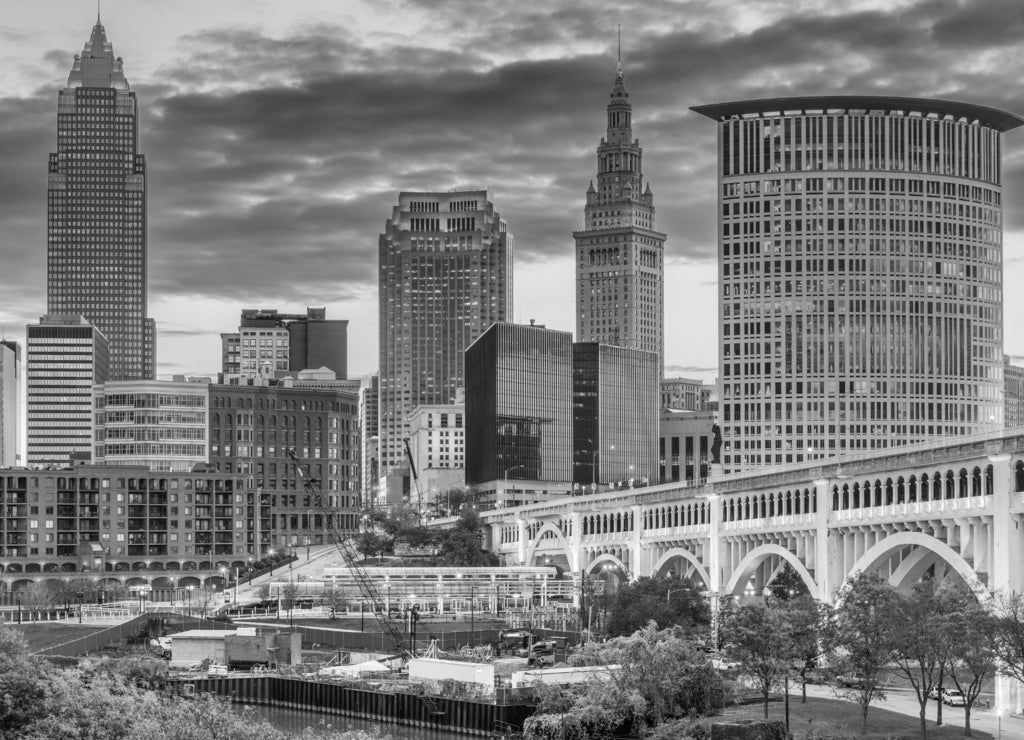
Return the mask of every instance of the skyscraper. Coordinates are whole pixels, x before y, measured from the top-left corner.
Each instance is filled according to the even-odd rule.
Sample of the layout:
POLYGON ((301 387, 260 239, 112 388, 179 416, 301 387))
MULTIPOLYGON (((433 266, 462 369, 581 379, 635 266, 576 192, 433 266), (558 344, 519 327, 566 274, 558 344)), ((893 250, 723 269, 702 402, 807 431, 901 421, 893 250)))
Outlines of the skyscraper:
POLYGON ((1003 422, 1003 352, 1001 133, 1022 125, 1023 118, 987 107, 947 101, 871 96, 831 96, 760 100, 699 106, 693 110, 718 122, 719 252, 722 463, 726 472, 883 448, 924 440, 1001 429, 1003 422))
POLYGON ((106 383, 108 368, 108 344, 104 334, 80 316, 46 315, 38 323, 26 326, 27 428, 27 464, 68 466, 71 454, 92 455, 92 435, 93 385, 106 383))
POLYGON ((663 247, 666 235, 655 230, 655 210, 650 185, 643 182, 642 149, 633 135, 631 121, 632 111, 620 61, 617 69, 607 113, 607 132, 597 148, 597 189, 592 180, 586 195, 584 230, 574 232, 576 259, 576 337, 578 342, 596 342, 644 350, 657 354, 659 378, 662 374, 664 350, 664 284, 663 247))
POLYGON ((57 151, 49 155, 47 217, 48 274, 47 303, 49 314, 82 315, 108 338, 110 354, 110 380, 152 379, 155 372, 155 326, 147 316, 146 164, 144 156, 138 153, 138 104, 123 73, 122 60, 116 57, 98 18, 81 55, 76 55, 66 86, 58 94, 57 151))
POLYGON ((6 340, 0 340, 0 467, 11 467, 20 464, 20 404, 19 389, 22 372, 20 367, 21 359, 21 348, 17 342, 6 340))
POLYGON ((457 389, 464 385, 463 351, 494 322, 506 321, 512 312, 512 237, 485 190, 443 192, 402 192, 379 240, 380 464, 382 476, 404 463, 408 416, 416 406, 454 403, 457 389))

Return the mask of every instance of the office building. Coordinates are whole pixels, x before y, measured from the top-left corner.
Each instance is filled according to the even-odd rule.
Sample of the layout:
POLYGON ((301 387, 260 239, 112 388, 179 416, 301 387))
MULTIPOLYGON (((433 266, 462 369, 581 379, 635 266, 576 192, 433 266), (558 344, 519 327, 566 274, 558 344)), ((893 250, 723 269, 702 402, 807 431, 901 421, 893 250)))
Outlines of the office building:
POLYGON ((209 461, 208 429, 209 382, 191 382, 180 378, 172 381, 138 380, 134 381, 111 381, 94 387, 93 462, 97 464, 129 466, 141 465, 152 471, 185 472, 209 461))
POLYGON ((382 477, 397 469, 407 469, 404 439, 409 438, 408 417, 416 406, 454 403, 457 388, 464 387, 463 353, 492 323, 507 321, 512 312, 512 264, 513 240, 485 189, 443 192, 402 192, 379 240, 380 380, 379 454, 382 477))
POLYGON ((350 533, 357 530, 359 506, 359 437, 356 393, 349 390, 287 387, 279 384, 229 385, 210 385, 210 464, 216 471, 251 478, 260 501, 259 541, 272 548, 292 548, 329 543, 331 530, 350 533), (309 466, 310 474, 319 481, 323 496, 319 501, 307 494, 295 466, 287 452, 291 449, 309 466))
POLYGON ((1005 423, 1006 428, 1014 428, 1024 425, 1024 367, 1011 363, 1009 357, 1004 357, 1005 423))
POLYGON ((632 110, 620 61, 607 110, 607 132, 597 148, 597 187, 591 182, 586 195, 583 230, 574 232, 576 260, 576 340, 582 342, 594 342, 634 348, 654 353, 658 357, 659 378, 662 372, 664 349, 664 268, 663 259, 665 235, 655 230, 655 210, 650 185, 644 183, 641 148, 632 131, 632 110))
POLYGON ((1002 174, 1000 134, 1024 123, 1020 117, 983 106, 935 100, 873 96, 821 96, 712 104, 693 109, 718 123, 719 295, 722 461, 726 472, 884 448, 931 439, 997 430, 1003 426, 1002 174))
POLYGON ((568 332, 547 329, 543 326, 495 323, 466 350, 466 483, 477 491, 481 505, 486 508, 517 505, 565 494, 572 488, 572 335, 568 332))
POLYGON ((658 357, 652 352, 590 342, 573 344, 573 444, 574 456, 573 477, 574 483, 594 489, 604 482, 618 487, 644 485, 657 481, 659 476, 658 448, 660 395, 658 357))
POLYGON ((371 506, 376 503, 379 478, 378 432, 379 428, 379 376, 375 374, 363 379, 358 398, 358 406, 360 437, 361 506, 371 506))
POLYGON ((108 365, 108 343, 103 333, 80 316, 46 315, 39 322, 26 326, 27 448, 27 464, 37 466, 68 466, 72 454, 90 457, 92 449, 92 416, 93 386, 107 381, 108 365))
POLYGON ((409 420, 409 441, 412 459, 416 467, 417 477, 414 483, 416 501, 422 510, 445 508, 446 493, 452 489, 461 489, 465 487, 465 408, 463 394, 459 393, 454 404, 420 406, 413 410, 409 420))
POLYGON ((76 55, 66 86, 58 92, 57 121, 57 151, 49 155, 47 197, 47 313, 55 315, 82 315, 103 334, 109 344, 109 380, 153 379, 155 372, 155 325, 147 316, 147 182, 145 157, 138 150, 138 102, 125 77, 121 59, 115 56, 99 17, 81 55, 76 55))
POLYGON ((661 397, 661 408, 666 409, 693 411, 703 411, 709 397, 708 388, 704 386, 703 381, 699 380, 683 378, 666 378, 661 381, 660 387, 661 397))
POLYGON ((688 485, 699 485, 706 481, 710 472, 710 452, 714 437, 713 428, 715 421, 714 413, 703 411, 686 411, 664 407, 660 414, 659 437, 659 482, 683 482, 688 485))
POLYGON ((20 442, 20 426, 21 422, 20 405, 20 384, 22 376, 21 363, 21 349, 19 344, 11 340, 0 340, 0 467, 11 467, 21 463, 20 442))
POLYGON ((221 333, 222 353, 222 372, 227 380, 233 377, 250 378, 279 378, 305 370, 327 368, 333 372, 335 378, 343 379, 347 378, 347 320, 327 320, 325 308, 307 308, 306 314, 283 314, 274 309, 242 309, 238 333, 221 333))

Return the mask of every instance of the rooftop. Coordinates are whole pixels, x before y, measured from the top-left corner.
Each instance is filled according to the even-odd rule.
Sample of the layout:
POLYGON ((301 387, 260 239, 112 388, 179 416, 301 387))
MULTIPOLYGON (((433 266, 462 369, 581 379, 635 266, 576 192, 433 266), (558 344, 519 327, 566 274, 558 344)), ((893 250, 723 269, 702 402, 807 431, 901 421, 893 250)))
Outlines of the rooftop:
POLYGON ((784 113, 835 112, 871 112, 876 111, 906 115, 936 116, 940 118, 950 116, 958 120, 963 119, 991 127, 999 131, 1008 131, 1024 125, 1024 117, 991 107, 967 103, 932 99, 889 96, 834 96, 813 96, 785 97, 710 104, 690 107, 693 111, 717 121, 726 120, 733 117, 764 116, 780 115, 784 113))

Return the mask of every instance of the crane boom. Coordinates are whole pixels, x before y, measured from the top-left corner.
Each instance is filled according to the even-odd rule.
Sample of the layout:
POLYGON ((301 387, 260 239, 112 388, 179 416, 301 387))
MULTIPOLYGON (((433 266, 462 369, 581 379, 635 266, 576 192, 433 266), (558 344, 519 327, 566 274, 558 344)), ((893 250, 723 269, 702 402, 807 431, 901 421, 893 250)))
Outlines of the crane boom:
MULTIPOLYGON (((324 517, 331 540, 341 555, 347 567, 352 574, 363 597, 372 605, 374 615, 384 633, 388 635, 395 649, 405 657, 413 657, 413 652, 401 630, 390 617, 387 606, 376 586, 360 563, 356 551, 351 542, 337 527, 337 518, 333 516, 324 517)), ((312 476, 308 464, 298 456, 294 449, 287 449, 286 454, 295 463, 297 475, 301 479, 305 492, 318 502, 320 509, 324 508, 324 496, 318 479, 312 476)))

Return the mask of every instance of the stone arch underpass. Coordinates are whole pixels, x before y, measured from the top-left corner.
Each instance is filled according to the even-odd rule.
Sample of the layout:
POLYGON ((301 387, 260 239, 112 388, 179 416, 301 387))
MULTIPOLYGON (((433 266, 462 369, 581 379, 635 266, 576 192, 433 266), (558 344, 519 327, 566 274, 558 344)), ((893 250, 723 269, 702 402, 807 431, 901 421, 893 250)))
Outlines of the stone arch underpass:
POLYGON ((951 572, 959 576, 975 594, 980 601, 988 601, 992 596, 983 580, 970 564, 955 550, 937 538, 920 532, 900 532, 891 535, 879 541, 862 555, 847 575, 864 572, 876 572, 887 578, 891 585, 903 591, 909 590, 929 569, 937 568, 936 579, 940 580, 951 572))
POLYGON ((782 566, 784 561, 793 567, 811 594, 816 594, 818 590, 817 583, 804 564, 793 552, 778 544, 764 544, 753 549, 736 565, 728 579, 724 590, 726 594, 743 595, 753 576, 755 592, 759 595, 775 574, 782 566))

